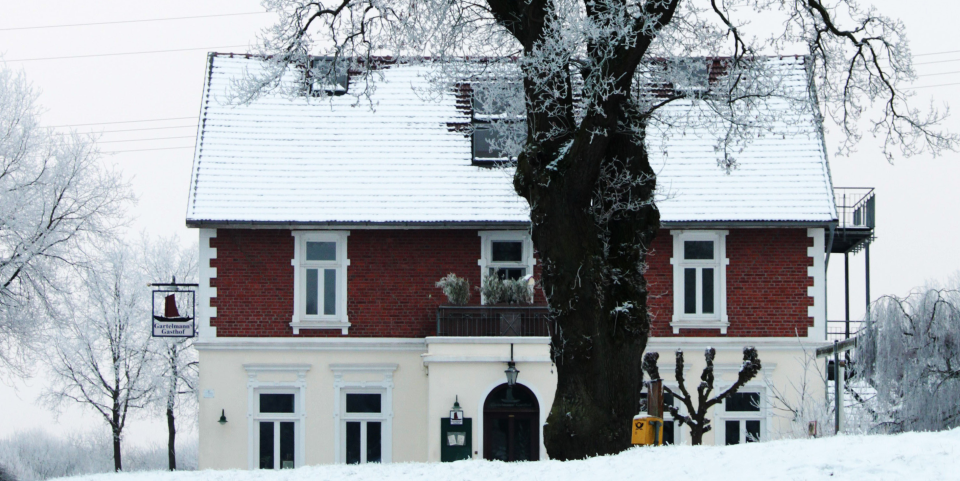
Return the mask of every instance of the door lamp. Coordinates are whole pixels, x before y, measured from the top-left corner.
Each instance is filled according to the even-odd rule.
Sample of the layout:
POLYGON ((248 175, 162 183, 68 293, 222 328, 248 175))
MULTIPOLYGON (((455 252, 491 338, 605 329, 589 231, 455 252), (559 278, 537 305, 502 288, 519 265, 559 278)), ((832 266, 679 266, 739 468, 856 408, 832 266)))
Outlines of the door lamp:
POLYGON ((222 412, 220 417, 218 421, 219 424, 223 425, 227 423, 227 419, 225 416, 225 410, 222 409, 222 412))
POLYGON ((510 360, 508 363, 508 368, 504 371, 507 378, 507 382, 508 386, 512 386, 516 385, 517 379, 519 374, 519 370, 517 370, 515 365, 513 353, 513 345, 511 342, 511 353, 510 360))

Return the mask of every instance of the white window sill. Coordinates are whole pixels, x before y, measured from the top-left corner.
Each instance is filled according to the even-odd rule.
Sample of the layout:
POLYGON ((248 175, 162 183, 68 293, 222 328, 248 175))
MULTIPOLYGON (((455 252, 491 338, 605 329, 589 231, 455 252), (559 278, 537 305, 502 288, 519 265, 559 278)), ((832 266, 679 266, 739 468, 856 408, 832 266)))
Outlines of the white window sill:
POLYGON ((342 335, 348 335, 348 329, 351 325, 350 323, 345 321, 325 320, 305 320, 303 321, 294 321, 289 324, 293 329, 293 334, 297 335, 301 329, 342 329, 342 335))
POLYGON ((719 329, 721 335, 726 335, 729 324, 727 321, 703 319, 683 319, 670 322, 674 334, 679 334, 681 329, 719 329))

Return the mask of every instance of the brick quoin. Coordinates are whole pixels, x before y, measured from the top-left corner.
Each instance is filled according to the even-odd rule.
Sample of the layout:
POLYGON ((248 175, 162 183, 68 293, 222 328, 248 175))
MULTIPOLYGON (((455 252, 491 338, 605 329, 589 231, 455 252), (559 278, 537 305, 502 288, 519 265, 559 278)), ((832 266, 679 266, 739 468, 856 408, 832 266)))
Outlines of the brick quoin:
MULTIPOLYGON (((352 230, 348 239, 348 314, 351 325, 348 336, 342 336, 340 330, 301 329, 298 337, 393 337, 417 338, 436 334, 436 308, 447 301, 434 282, 451 272, 468 279, 472 287, 480 285, 480 238, 477 230, 352 230)), ((803 335, 814 320, 807 316, 807 307, 813 304, 805 289, 813 283, 806 270, 812 263, 805 250, 813 244, 804 229, 732 229, 727 238, 727 283, 728 337, 793 337, 798 330, 803 335)), ((241 230, 219 229, 209 245, 217 249, 217 258, 210 261, 219 276, 211 281, 219 296, 210 300, 219 315, 210 320, 219 337, 293 337, 291 323, 293 313, 294 239, 289 230, 241 230)), ((672 315, 672 235, 663 229, 653 243, 648 260, 649 307, 653 316, 652 336, 674 337, 669 325, 672 315)), ((718 336, 718 329, 683 330, 681 337, 718 336)), ((470 304, 479 304, 480 294, 474 290, 470 304)), ((539 290, 536 297, 537 304, 545 303, 539 290)), ((539 277, 539 262, 534 272, 539 277)))
MULTIPOLYGON (((806 336, 808 327, 812 327, 814 320, 808 316, 808 307, 813 305, 813 299, 807 295, 807 287, 813 285, 813 279, 808 275, 807 268, 813 265, 813 259, 807 255, 807 248, 813 246, 813 239, 807 235, 806 229, 735 229, 729 231, 726 241, 726 253, 730 263, 727 267, 727 310, 729 325, 726 337, 787 337, 806 336)), ((681 329, 679 334, 674 334, 670 324, 673 314, 673 272, 670 260, 673 254, 673 238, 668 230, 661 230, 651 247, 646 275, 650 297, 648 305, 653 316, 651 335, 655 337, 714 337, 719 335, 719 329, 681 329)))

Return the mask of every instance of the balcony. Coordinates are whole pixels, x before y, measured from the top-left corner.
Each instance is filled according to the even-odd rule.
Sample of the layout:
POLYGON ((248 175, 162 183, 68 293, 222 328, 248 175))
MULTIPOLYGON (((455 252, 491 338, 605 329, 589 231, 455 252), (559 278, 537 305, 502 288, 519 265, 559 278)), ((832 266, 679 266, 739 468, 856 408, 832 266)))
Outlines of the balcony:
POLYGON ((555 322, 549 316, 549 309, 545 306, 440 306, 437 311, 437 336, 445 336, 464 337, 468 336, 483 337, 495 337, 514 336, 531 337, 535 336, 550 337, 555 331, 555 322))
POLYGON ((838 217, 838 223, 831 249, 831 253, 854 253, 858 251, 873 239, 875 224, 875 194, 873 188, 848 187, 834 187, 834 194, 838 217))

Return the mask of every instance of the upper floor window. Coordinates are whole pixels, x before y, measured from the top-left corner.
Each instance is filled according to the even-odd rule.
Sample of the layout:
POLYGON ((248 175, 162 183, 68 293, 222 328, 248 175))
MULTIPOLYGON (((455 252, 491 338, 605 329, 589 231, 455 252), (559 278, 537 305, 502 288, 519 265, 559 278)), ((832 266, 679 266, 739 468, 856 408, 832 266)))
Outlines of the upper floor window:
POLYGON ((481 278, 488 276, 496 276, 502 279, 520 280, 532 275, 535 263, 532 241, 527 231, 481 231, 479 234, 481 238, 481 257, 478 263, 481 269, 481 278))
POLYGON ((728 325, 726 313, 726 281, 725 268, 728 263, 725 251, 725 237, 728 231, 672 231, 674 238, 674 257, 670 260, 674 268, 674 313, 672 325, 676 334, 680 328, 719 328, 724 335, 728 325))
POLYGON ((477 82, 472 85, 472 103, 473 159, 475 164, 491 164, 514 161, 526 138, 525 119, 525 109, 522 86, 519 82, 477 82))
POLYGON ((295 268, 295 311, 291 325, 296 335, 301 328, 340 328, 344 330, 348 327, 346 309, 346 270, 348 265, 346 241, 349 233, 343 232, 295 231, 296 244, 294 264, 295 268))
POLYGON ((347 60, 342 58, 328 57, 313 57, 310 61, 310 67, 304 70, 303 85, 306 94, 315 97, 326 95, 342 95, 346 93, 349 85, 349 78, 347 60))

